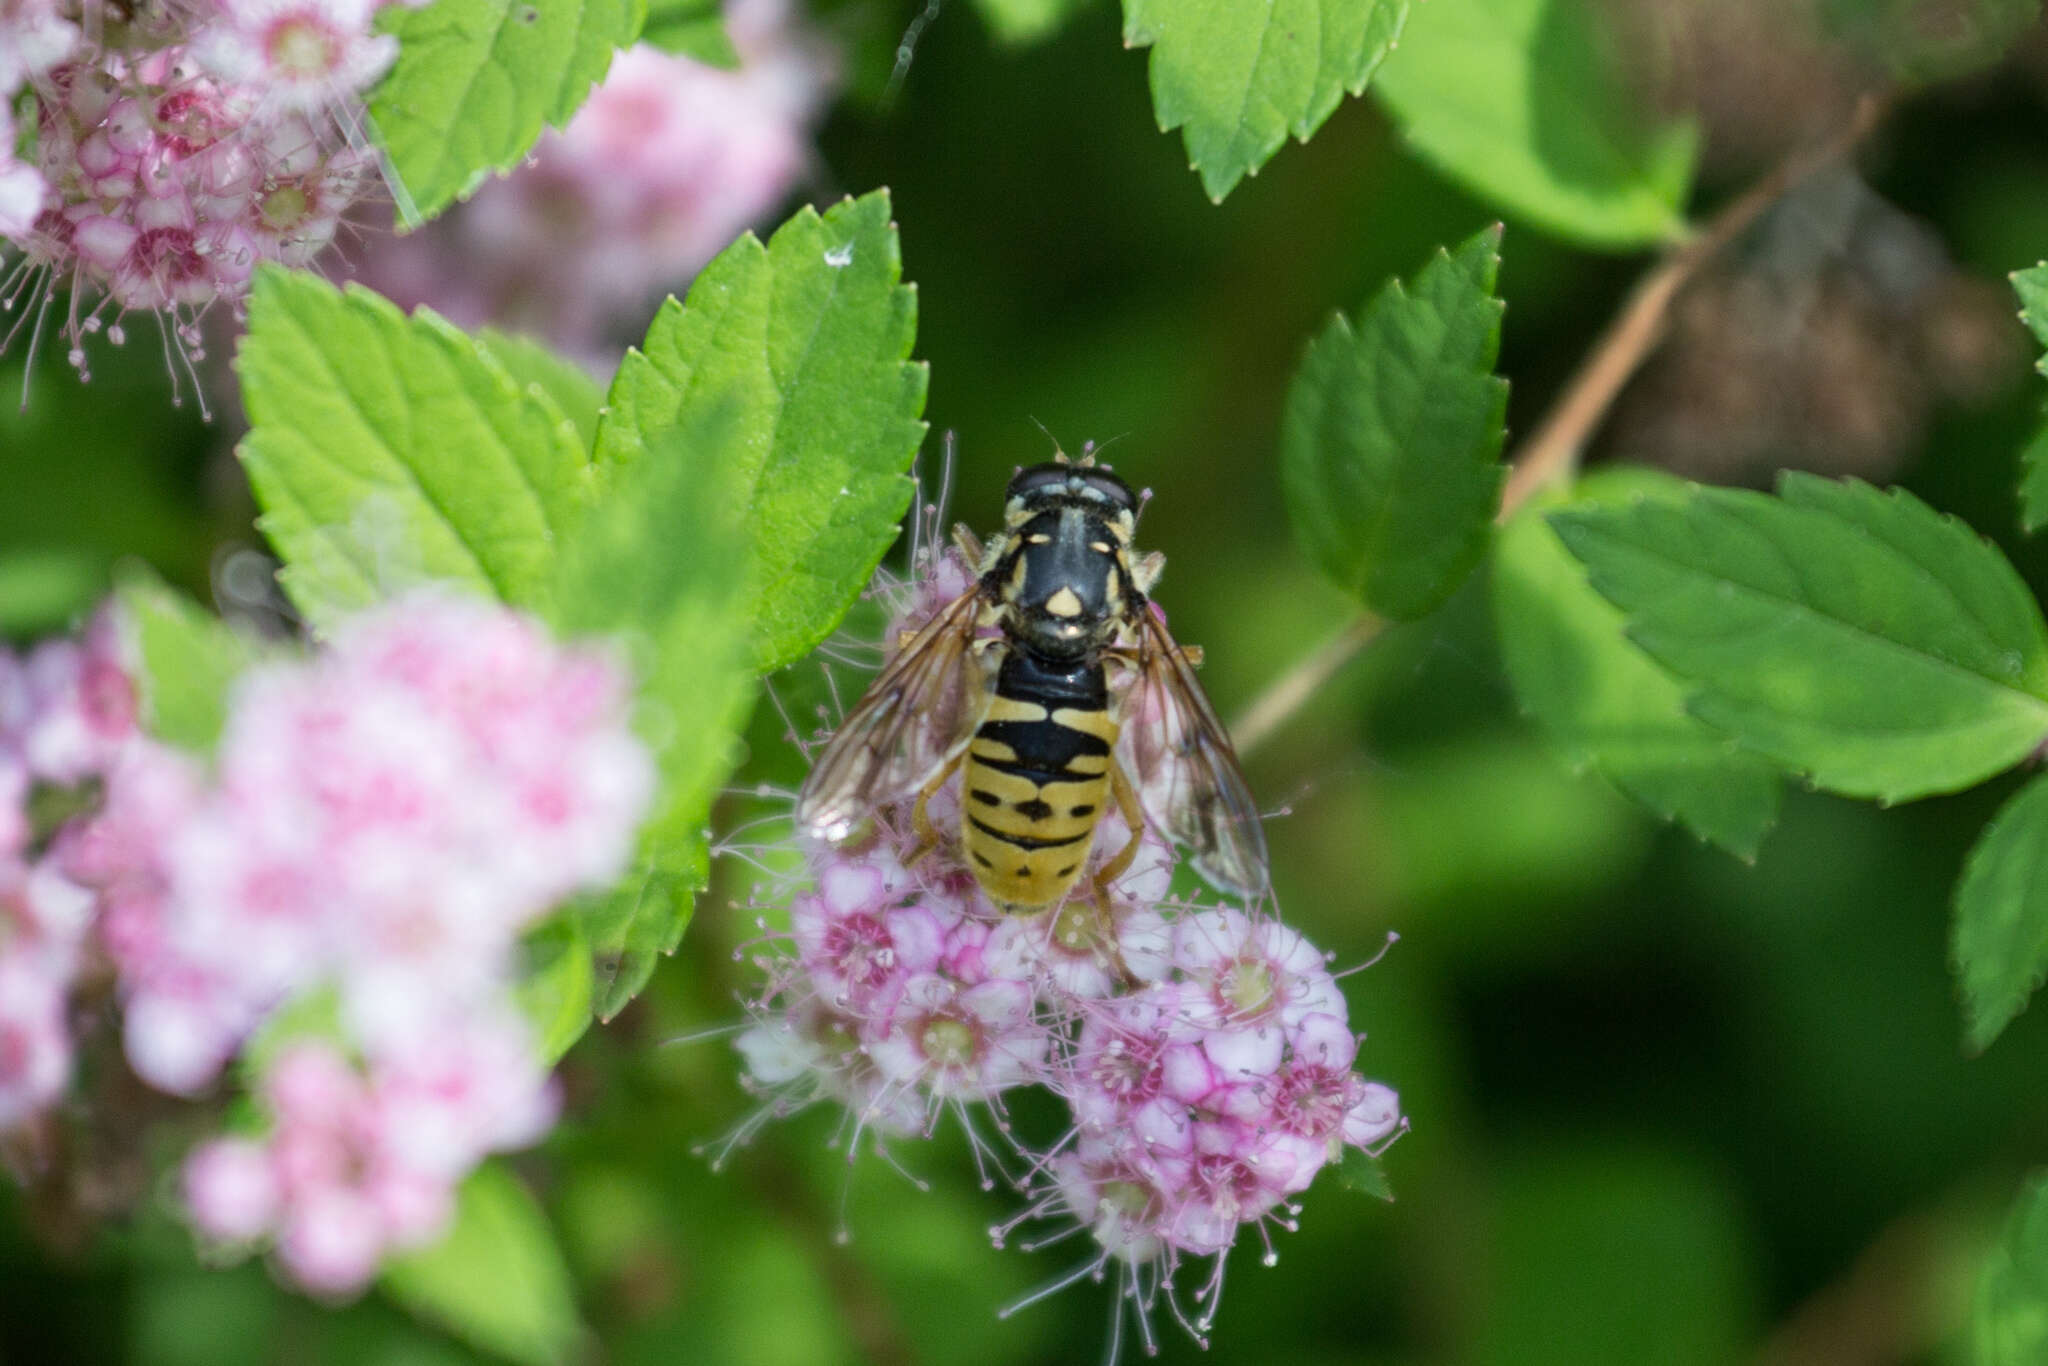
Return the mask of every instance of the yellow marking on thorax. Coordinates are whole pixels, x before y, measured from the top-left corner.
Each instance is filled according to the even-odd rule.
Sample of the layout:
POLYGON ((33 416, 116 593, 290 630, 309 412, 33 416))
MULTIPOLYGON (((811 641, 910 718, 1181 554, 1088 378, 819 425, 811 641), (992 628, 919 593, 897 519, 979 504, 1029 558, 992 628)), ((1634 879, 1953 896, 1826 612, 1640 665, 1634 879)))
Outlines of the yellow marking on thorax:
POLYGON ((1046 610, 1054 616, 1069 618, 1079 616, 1083 609, 1081 601, 1072 588, 1063 586, 1050 596, 1045 603, 1046 610))

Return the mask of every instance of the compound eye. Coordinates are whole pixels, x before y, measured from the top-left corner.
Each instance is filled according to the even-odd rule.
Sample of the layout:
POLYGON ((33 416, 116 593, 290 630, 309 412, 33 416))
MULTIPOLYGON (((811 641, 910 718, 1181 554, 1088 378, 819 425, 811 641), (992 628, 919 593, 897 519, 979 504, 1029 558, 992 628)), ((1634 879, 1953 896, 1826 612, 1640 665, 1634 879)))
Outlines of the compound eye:
POLYGON ((1021 469, 1008 484, 1007 497, 1014 498, 1049 488, 1064 485, 1073 471, 1069 465, 1054 463, 1046 463, 1021 469))
POLYGON ((1119 478, 1105 471, 1085 471, 1081 477, 1086 485, 1105 497, 1115 505, 1124 510, 1135 511, 1136 499, 1131 489, 1119 478))

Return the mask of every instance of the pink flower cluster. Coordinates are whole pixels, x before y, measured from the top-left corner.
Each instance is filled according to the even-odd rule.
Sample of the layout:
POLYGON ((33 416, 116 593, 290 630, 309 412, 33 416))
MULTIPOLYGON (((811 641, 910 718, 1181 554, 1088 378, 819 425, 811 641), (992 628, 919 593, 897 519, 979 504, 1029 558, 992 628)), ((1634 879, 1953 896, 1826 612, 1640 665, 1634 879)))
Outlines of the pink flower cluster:
POLYGON ((146 311, 169 321, 171 337, 192 360, 200 347, 195 318, 217 303, 237 308, 259 260, 301 264, 325 247, 375 169, 374 158, 349 146, 341 129, 358 124, 351 102, 391 64, 396 41, 371 31, 374 0, 149 0, 118 11, 95 0, 0 0, 0 239, 11 240, 21 258, 0 288, 0 305, 22 312, 7 335, 31 326, 33 347, 56 289, 69 289, 63 328, 72 364, 84 370, 84 339, 104 326, 117 342, 125 314, 146 311), (17 162, 9 112, 23 88, 33 96, 34 163, 17 162))
MULTIPOLYGON (((901 811, 882 811, 862 843, 807 851, 808 888, 793 895, 786 948, 759 957, 769 980, 738 1043, 752 1084, 769 1102, 741 1131, 820 1099, 845 1106, 857 1131, 877 1138, 929 1135, 950 1110, 973 1136, 983 1169, 1007 1173, 1026 1198, 1023 1213, 994 1232, 999 1245, 1019 1223, 1050 1219, 1089 1231, 1097 1250, 1061 1283, 1114 1273, 1151 1345, 1150 1311, 1161 1299, 1198 1339, 1214 1315, 1225 1253, 1245 1228, 1292 1227, 1296 1197, 1349 1146, 1375 1155, 1405 1128, 1394 1091, 1358 1076, 1346 1002, 1320 950, 1268 913, 1199 904, 1171 896, 1174 853, 1146 830, 1137 860, 1111 890, 1107 920, 1083 881, 1064 904, 1033 915, 1003 915, 990 904, 949 840, 906 868, 911 845, 901 811), (1009 1122, 1003 1095, 1025 1085, 1044 1087, 1066 1102, 1073 1125, 1050 1145, 1033 1146, 1009 1122), (1216 1259, 1191 1311, 1175 1297, 1175 1274, 1186 1258, 1216 1259), (985 1136, 975 1105, 985 1106, 1000 1144, 985 1136)), ((923 576, 887 640, 966 586, 966 570, 949 556, 923 576)), ((959 823, 957 778, 936 793, 928 814, 941 833, 959 823)), ((1130 836, 1113 813, 1101 825, 1090 867, 1100 867, 1130 836)))
POLYGON ((386 1252, 430 1244, 447 1229, 454 1187, 486 1152, 526 1146, 543 1136, 556 1117, 553 1094, 541 1081, 524 1028, 507 1010, 459 1020, 385 1055, 364 1072, 332 1041, 313 1039, 291 1043, 263 1072, 258 1098, 271 1126, 266 1135, 217 1137, 194 1151, 183 1169, 183 1195, 196 1227, 209 1238, 232 1247, 273 1238, 279 1260, 297 1283, 324 1296, 350 1296, 370 1281, 386 1252))
POLYGON ((50 640, 21 657, 0 646, 0 1130, 14 1126, 50 1105, 61 1093, 71 1074, 72 1042, 66 1019, 67 998, 87 959, 97 905, 95 895, 75 878, 61 847, 53 847, 32 828, 29 799, 37 789, 68 790, 104 777, 136 739, 136 699, 113 615, 102 612, 79 638, 50 640))
POLYGON ((184 1095, 204 1089, 254 1026, 280 1003, 314 987, 333 987, 346 1035, 373 1056, 452 1026, 502 998, 511 979, 518 934, 574 889, 611 882, 623 871, 652 782, 650 761, 624 724, 625 680, 606 655, 559 650, 535 622, 479 601, 427 592, 346 622, 316 659, 259 666, 239 681, 210 784, 174 772, 178 761, 159 750, 134 773, 116 772, 89 871, 99 884, 157 891, 131 895, 107 935, 125 986, 130 1064, 156 1087, 184 1095))
POLYGON ((532 1142, 553 1120, 549 1077, 515 1002, 521 934, 572 892, 613 882, 623 871, 654 782, 651 761, 626 726, 627 680, 607 652, 562 649, 533 621, 482 601, 423 591, 344 622, 319 654, 258 664, 239 678, 211 768, 136 734, 134 693, 109 616, 80 643, 54 642, 0 675, 0 849, 0 926, 0 1128, 49 1103, 65 1086, 69 1051, 61 1014, 82 946, 111 966, 130 1067, 158 1090, 195 1097, 213 1088, 228 1061, 253 1040, 268 1135, 221 1139, 193 1157, 185 1186, 197 1227, 237 1244, 273 1235, 283 1267, 308 1288, 341 1295, 362 1286, 387 1248, 417 1245, 445 1226, 453 1186, 488 1152, 532 1142), (104 790, 98 809, 53 831, 37 864, 17 857, 30 835, 21 814, 33 785, 75 785, 89 777, 104 790))
POLYGON ((374 242, 361 266, 361 278, 405 307, 427 304, 465 326, 490 322, 542 335, 572 353, 617 360, 605 334, 615 324, 638 336, 656 299, 680 286, 744 229, 760 220, 788 195, 809 158, 808 127, 829 88, 828 63, 791 23, 786 0, 735 0, 724 8, 724 23, 743 61, 728 72, 642 44, 618 53, 607 76, 564 129, 545 132, 526 163, 418 233, 374 242))

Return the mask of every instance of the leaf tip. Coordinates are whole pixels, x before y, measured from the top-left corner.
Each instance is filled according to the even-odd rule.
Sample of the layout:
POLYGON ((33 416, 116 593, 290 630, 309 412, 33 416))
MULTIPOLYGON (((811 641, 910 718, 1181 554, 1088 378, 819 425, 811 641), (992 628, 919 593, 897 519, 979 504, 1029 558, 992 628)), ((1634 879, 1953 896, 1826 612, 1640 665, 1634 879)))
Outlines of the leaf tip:
POLYGON ((1965 1057, 1973 1059, 1981 1057, 1998 1038, 2018 1012, 2013 1010, 1998 1011, 1990 1010, 1972 999, 1966 986, 1963 995, 1963 1020, 1962 1050, 1965 1057))

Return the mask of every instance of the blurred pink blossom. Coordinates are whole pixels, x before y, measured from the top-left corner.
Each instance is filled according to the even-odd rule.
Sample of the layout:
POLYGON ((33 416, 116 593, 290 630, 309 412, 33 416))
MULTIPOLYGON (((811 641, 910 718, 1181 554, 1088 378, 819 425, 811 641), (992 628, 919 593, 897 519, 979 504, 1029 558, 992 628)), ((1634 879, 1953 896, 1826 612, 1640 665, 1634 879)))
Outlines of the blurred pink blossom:
MULTIPOLYGON (((250 1028, 281 1001, 331 982, 349 1035, 365 1049, 432 1034, 502 998, 510 984, 518 935, 574 889, 606 885, 622 872, 654 778, 645 752, 625 728, 626 679, 603 652, 561 650, 536 623, 481 601, 424 591, 343 624, 316 659, 259 665, 239 680, 215 761, 216 780, 153 845, 135 846, 153 860, 160 889, 154 933, 139 934, 149 956, 128 970, 130 1062, 163 1089, 188 1093, 204 1086, 250 1028), (163 1059, 162 1040, 134 1021, 173 1022, 190 1045, 163 1059)), ((108 816, 117 819, 137 808, 121 788, 126 770, 116 770, 108 816)))
POLYGON ((607 76, 564 129, 545 132, 524 166, 481 187, 470 201, 407 237, 371 242, 358 269, 359 278, 406 307, 427 304, 467 328, 490 323, 540 335, 603 368, 616 361, 615 329, 636 340, 662 293, 681 294, 691 276, 746 228, 759 222, 789 196, 810 159, 809 128, 832 84, 831 66, 821 47, 798 30, 785 0, 736 0, 724 10, 725 23, 742 62, 730 72, 641 44, 617 54, 607 76))
POLYGON ((610 650, 557 645, 538 623, 491 603, 425 589, 339 624, 317 653, 276 652, 238 679, 210 766, 151 740, 138 730, 138 694, 119 617, 103 611, 78 638, 47 641, 22 657, 0 648, 0 1130, 25 1121, 63 1095, 72 1066, 66 1007, 88 954, 112 967, 130 1067, 157 1089, 193 1097, 212 1090, 252 1034, 267 1031, 250 1071, 263 1127, 212 1140, 189 1157, 183 1187, 194 1228, 219 1243, 271 1245, 284 1272, 314 1293, 341 1297, 361 1289, 389 1250, 421 1245, 446 1229, 456 1185, 489 1153, 534 1143, 555 1121, 554 1087, 516 1000, 519 937, 571 893, 611 883, 623 872, 654 783, 652 761, 627 728, 628 680, 610 650), (27 812, 38 789, 57 790, 86 808, 51 830, 33 830, 27 812))
POLYGON ((454 1207, 454 1187, 488 1152, 535 1142, 554 1121, 554 1098, 517 1017, 499 1012, 462 1020, 411 1048, 356 1061, 331 1042, 313 1037, 291 1044, 268 1065, 258 1094, 271 1126, 262 1137, 219 1137, 194 1151, 184 1168, 185 1201, 196 1230, 218 1243, 250 1243, 274 1237, 280 1262, 295 1280, 319 1294, 345 1297, 363 1288, 388 1252, 426 1245, 445 1232, 454 1207))
POLYGON ((273 110, 319 111, 366 88, 386 71, 398 53, 397 40, 370 30, 377 0, 216 0, 217 17, 200 31, 192 49, 199 64, 218 79, 256 90, 263 105, 273 110))

